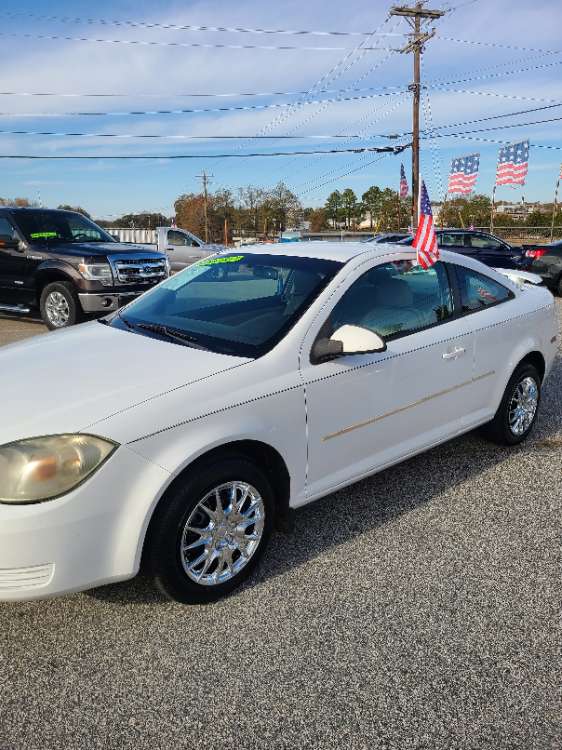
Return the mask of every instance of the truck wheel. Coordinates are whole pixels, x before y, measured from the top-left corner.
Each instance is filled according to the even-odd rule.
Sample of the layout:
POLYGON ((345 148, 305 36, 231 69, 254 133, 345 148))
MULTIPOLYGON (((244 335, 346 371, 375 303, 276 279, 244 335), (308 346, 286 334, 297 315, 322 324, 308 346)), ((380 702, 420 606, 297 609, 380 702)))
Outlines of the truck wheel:
POLYGON ((73 325, 81 321, 83 316, 79 301, 73 286, 70 282, 61 281, 48 284, 42 291, 40 299, 40 309, 42 318, 44 322, 50 330, 59 329, 73 325))
POLYGON ((556 288, 557 294, 562 297, 562 274, 561 274, 558 280, 558 282, 556 288))

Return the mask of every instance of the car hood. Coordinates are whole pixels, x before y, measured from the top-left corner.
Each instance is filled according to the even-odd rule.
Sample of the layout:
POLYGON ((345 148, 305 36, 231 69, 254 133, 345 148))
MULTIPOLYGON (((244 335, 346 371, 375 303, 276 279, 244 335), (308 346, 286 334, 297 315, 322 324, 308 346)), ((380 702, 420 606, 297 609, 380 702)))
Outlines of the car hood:
POLYGON ((85 431, 96 422, 175 389, 185 387, 251 361, 247 359, 204 351, 113 328, 95 321, 66 330, 35 337, 26 341, 0 348, 0 445, 27 437, 85 431))
POLYGON ((61 243, 53 242, 51 243, 35 247, 39 250, 46 252, 56 253, 58 255, 77 256, 104 257, 116 255, 125 255, 135 253, 141 253, 148 257, 157 256, 162 258, 164 254, 156 250, 155 246, 112 242, 95 243, 97 242, 61 243))

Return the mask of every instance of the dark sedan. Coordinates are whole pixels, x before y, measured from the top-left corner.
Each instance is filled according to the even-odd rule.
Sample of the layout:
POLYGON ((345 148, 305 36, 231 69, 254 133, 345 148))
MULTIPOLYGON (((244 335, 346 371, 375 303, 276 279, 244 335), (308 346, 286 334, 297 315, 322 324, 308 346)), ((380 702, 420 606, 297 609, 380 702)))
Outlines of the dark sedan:
POLYGON ((548 287, 557 293, 562 296, 562 241, 557 241, 550 244, 537 246, 527 249, 525 254, 528 263, 525 269, 540 276, 548 287))
MULTIPOLYGON (((525 257, 523 248, 510 245, 503 240, 489 233, 476 230, 452 229, 438 229, 436 233, 439 247, 454 252, 473 257, 488 266, 498 268, 521 269, 527 266, 529 261, 525 257)), ((412 236, 397 243, 411 245, 413 241, 412 236)))

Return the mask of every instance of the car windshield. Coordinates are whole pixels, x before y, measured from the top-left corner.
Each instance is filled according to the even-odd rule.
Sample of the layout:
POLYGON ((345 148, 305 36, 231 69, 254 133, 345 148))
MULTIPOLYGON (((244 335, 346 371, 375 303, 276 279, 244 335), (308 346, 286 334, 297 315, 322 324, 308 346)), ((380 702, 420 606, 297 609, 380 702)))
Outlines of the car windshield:
POLYGON ((26 210, 15 213, 13 217, 28 242, 63 242, 67 243, 80 242, 98 243, 103 242, 114 242, 113 238, 89 219, 78 213, 62 211, 34 210, 26 210))
POLYGON ((279 342, 343 265, 335 261, 282 255, 245 254, 226 254, 202 260, 170 278, 131 304, 112 320, 112 326, 133 330, 144 335, 154 335, 177 343, 222 353, 255 358, 264 354, 279 342))

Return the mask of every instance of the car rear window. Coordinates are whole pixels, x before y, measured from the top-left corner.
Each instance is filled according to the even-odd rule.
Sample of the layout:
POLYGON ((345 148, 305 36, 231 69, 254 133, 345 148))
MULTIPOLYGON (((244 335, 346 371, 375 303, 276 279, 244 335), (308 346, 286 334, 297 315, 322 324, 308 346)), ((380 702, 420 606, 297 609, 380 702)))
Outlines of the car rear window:
POLYGON ((513 295, 511 291, 498 282, 482 274, 462 266, 455 266, 459 285, 462 312, 465 313, 473 312, 494 305, 504 302, 512 298, 513 295))

